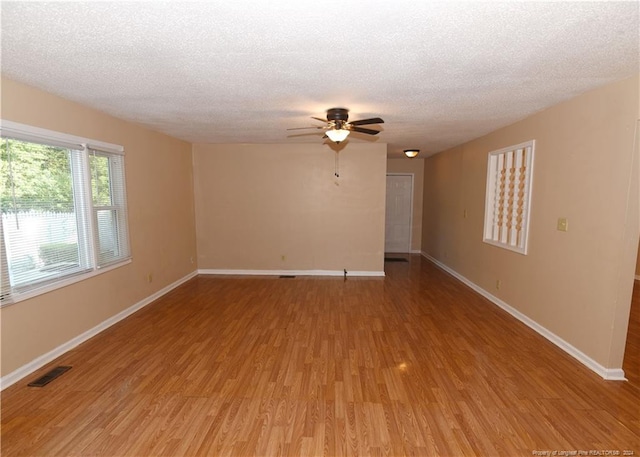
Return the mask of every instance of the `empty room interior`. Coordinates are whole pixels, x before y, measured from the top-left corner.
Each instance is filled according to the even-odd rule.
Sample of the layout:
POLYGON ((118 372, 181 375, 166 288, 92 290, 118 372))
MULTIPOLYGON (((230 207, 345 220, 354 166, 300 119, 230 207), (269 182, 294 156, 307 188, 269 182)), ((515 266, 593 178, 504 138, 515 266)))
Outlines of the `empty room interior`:
POLYGON ((640 5, 636 2, 284 2, 260 3, 242 0, 235 2, 1 2, 0 326, 1 454, 5 456, 439 456, 640 455, 640 78, 640 5))

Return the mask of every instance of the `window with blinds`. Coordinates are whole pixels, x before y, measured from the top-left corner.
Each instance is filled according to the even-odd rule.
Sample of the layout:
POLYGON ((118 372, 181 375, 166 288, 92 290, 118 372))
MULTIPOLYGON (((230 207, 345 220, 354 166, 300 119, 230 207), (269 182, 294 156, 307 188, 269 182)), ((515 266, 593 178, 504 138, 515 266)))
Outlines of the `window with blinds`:
POLYGON ((122 147, 2 120, 0 151, 0 197, 2 222, 0 226, 0 304, 8 304, 95 275, 102 269, 127 262, 130 257, 128 236, 124 168, 124 152, 122 147))
POLYGON ((535 140, 488 153, 488 161, 484 229, 484 242, 511 250, 526 255, 527 253, 531 195, 531 187, 535 140))

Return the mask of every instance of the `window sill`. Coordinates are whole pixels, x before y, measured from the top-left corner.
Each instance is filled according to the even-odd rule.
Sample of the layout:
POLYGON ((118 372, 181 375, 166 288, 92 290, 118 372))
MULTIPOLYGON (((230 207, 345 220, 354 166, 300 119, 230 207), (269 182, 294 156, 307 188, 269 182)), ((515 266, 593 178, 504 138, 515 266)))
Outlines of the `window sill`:
POLYGON ((0 302, 0 309, 35 297, 73 284, 99 275, 131 263, 131 258, 127 259, 111 265, 67 278, 44 285, 40 287, 36 287, 21 293, 14 292, 9 299, 0 302))

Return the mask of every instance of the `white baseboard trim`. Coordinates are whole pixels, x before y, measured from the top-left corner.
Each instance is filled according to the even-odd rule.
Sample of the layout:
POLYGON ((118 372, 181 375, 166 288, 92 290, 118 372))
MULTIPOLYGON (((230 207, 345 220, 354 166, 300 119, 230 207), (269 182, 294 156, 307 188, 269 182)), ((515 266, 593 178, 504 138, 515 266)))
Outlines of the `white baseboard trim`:
POLYGON ((496 297, 446 265, 423 251, 422 256, 453 276, 475 291, 495 304, 550 341, 573 357, 606 380, 619 381, 626 381, 622 368, 609 369, 603 366, 581 351, 555 334, 533 320, 497 297, 496 297))
POLYGON ((413 254, 422 254, 422 251, 420 250, 411 250, 410 253, 413 254))
POLYGON ((12 372, 0 378, 0 391, 14 384, 43 366, 118 322, 124 319, 194 277, 199 273, 195 271, 180 279, 113 316, 92 328, 33 360, 12 372))
MULTIPOLYGON (((229 269, 199 269, 197 274, 210 275, 236 275, 249 276, 253 275, 264 276, 281 276, 285 275, 290 276, 345 276, 344 270, 257 270, 229 269)), ((384 271, 348 271, 346 277, 385 277, 384 271)))

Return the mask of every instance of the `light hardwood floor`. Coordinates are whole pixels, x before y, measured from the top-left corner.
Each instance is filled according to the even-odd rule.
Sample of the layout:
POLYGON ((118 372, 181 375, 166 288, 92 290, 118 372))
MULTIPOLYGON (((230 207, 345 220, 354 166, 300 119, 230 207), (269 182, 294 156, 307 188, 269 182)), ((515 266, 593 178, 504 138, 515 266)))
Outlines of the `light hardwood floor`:
POLYGON ((215 277, 199 276, 2 393, 2 456, 304 456, 308 455, 529 456, 546 451, 570 452, 631 451, 640 456, 640 390, 631 383, 605 381, 542 337, 419 256, 412 256, 410 263, 386 263, 386 279, 215 277), (56 365, 73 365, 72 369, 44 388, 28 388, 25 383, 56 365))

